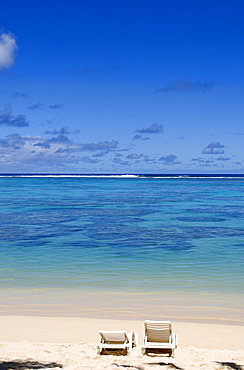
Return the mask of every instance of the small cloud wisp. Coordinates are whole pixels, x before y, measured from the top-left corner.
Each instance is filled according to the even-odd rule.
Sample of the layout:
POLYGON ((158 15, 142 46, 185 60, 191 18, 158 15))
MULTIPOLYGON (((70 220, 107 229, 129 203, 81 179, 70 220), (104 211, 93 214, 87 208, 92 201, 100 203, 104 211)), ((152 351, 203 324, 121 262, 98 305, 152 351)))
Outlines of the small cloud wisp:
POLYGON ((168 84, 161 88, 157 87, 155 91, 156 95, 158 93, 179 92, 183 93, 194 92, 200 92, 205 93, 209 90, 215 85, 214 83, 210 83, 198 81, 194 82, 187 79, 182 79, 168 84))
MULTIPOLYGON (((164 127, 163 125, 158 123, 155 123, 153 124, 147 128, 141 129, 136 130, 137 133, 142 134, 156 134, 163 133, 164 131, 164 127)), ((134 135, 134 139, 140 139, 140 136, 139 138, 137 134, 135 137, 134 135)))
POLYGON ((18 48, 16 43, 16 39, 14 35, 10 33, 2 33, 0 36, 0 70, 6 68, 11 68, 14 63, 15 59, 15 53, 18 48))

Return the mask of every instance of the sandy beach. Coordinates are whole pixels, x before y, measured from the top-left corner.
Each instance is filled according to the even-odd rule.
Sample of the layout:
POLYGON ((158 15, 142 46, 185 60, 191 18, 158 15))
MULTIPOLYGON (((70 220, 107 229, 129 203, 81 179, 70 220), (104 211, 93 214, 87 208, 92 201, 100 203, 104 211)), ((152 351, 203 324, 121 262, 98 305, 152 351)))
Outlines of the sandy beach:
POLYGON ((61 367, 67 370, 92 369, 179 369, 183 370, 190 369, 244 369, 244 327, 235 325, 225 325, 206 323, 173 322, 173 329, 179 336, 179 345, 174 359, 166 356, 142 356, 140 347, 143 337, 143 320, 117 320, 71 317, 50 317, 3 315, 0 318, 1 337, 0 348, 0 369, 26 369, 49 368, 57 369, 61 367), (99 329, 110 330, 117 330, 136 331, 139 336, 139 346, 134 348, 131 356, 115 355, 107 355, 99 356, 96 352, 96 345, 99 340, 99 329))

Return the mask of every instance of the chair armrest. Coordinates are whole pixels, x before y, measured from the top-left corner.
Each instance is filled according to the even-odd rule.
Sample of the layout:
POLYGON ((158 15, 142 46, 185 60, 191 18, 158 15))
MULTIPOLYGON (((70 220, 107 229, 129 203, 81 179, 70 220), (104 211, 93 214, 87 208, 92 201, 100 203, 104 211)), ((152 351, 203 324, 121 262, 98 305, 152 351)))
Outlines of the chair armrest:
POLYGON ((176 348, 178 347, 178 336, 179 335, 175 334, 175 338, 176 348))
POLYGON ((132 332, 132 343, 133 347, 137 347, 138 345, 138 333, 132 332))
POLYGON ((147 342, 147 335, 144 335, 143 342, 144 346, 147 342))
POLYGON ((170 342, 176 349, 178 345, 178 337, 176 333, 172 333, 170 336, 170 342))

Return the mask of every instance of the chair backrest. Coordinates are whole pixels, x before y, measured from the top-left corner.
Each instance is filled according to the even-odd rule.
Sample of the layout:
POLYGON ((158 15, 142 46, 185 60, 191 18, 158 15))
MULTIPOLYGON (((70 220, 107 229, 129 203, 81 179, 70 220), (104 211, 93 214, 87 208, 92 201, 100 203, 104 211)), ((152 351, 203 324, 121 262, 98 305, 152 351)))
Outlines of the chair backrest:
POLYGON ((145 328, 145 334, 147 337, 147 341, 150 342, 158 342, 167 343, 169 342, 169 338, 172 332, 172 328, 171 321, 153 321, 147 320, 144 322, 145 328))
POLYGON ((117 344, 127 343, 128 341, 128 339, 125 331, 124 330, 118 331, 107 331, 101 330, 99 332, 102 338, 103 342, 108 344, 112 344, 119 343, 117 344))

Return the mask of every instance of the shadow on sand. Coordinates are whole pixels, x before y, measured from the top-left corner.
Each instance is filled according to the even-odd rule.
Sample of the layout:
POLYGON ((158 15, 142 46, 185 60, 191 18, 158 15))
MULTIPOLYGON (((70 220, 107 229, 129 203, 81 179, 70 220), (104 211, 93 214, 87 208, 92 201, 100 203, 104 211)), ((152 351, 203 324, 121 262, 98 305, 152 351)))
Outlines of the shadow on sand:
MULTIPOLYGON (((148 363, 145 365, 150 366, 156 366, 154 365, 161 366, 167 366, 168 369, 183 370, 185 370, 184 369, 177 366, 171 363, 156 362, 154 363, 148 363)), ((139 366, 124 364, 119 364, 113 363, 112 365, 123 368, 129 368, 139 370, 144 370, 144 369, 143 365, 139 366)))
POLYGON ((233 362, 222 362, 216 361, 216 363, 224 367, 229 367, 229 369, 238 370, 244 370, 244 367, 241 365, 239 365, 233 362))
POLYGON ((128 369, 129 368, 139 370, 144 370, 144 367, 139 365, 139 366, 134 365, 130 365, 126 364, 128 365, 125 364, 125 365, 114 363, 111 365, 115 366, 128 369))
POLYGON ((147 366, 154 366, 152 365, 163 366, 168 367, 168 369, 183 370, 184 370, 183 368, 179 367, 172 363, 156 362, 154 363, 147 363, 147 366))
POLYGON ((126 356, 127 354, 127 350, 121 349, 117 350, 111 349, 102 349, 101 353, 99 354, 102 355, 106 355, 121 356, 126 356))
POLYGON ((64 366, 62 365, 57 363, 51 362, 53 363, 41 363, 37 361, 30 361, 14 360, 16 361, 12 361, 0 362, 0 370, 17 370, 36 369, 48 369, 61 368, 64 366))

